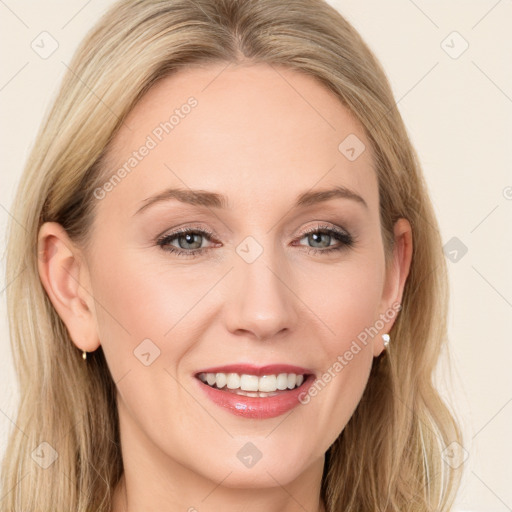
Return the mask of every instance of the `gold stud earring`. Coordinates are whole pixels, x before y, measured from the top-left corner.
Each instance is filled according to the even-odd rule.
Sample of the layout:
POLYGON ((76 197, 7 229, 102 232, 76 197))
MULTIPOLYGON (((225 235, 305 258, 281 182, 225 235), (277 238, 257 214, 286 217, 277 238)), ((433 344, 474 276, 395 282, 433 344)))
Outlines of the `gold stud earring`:
POLYGON ((382 334, 383 341, 384 343, 384 347, 387 348, 390 342, 390 338, 389 334, 382 334))

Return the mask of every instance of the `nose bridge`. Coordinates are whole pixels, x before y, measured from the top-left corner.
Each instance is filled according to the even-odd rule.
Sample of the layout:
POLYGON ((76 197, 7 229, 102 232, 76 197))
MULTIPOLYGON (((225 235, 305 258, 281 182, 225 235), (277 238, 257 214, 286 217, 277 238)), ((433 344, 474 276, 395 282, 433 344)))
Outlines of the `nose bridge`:
POLYGON ((232 278, 235 284, 229 302, 228 327, 232 332, 239 331, 246 331, 251 333, 259 339, 266 339, 276 335, 284 329, 292 329, 297 319, 293 295, 288 287, 287 276, 283 274, 284 259, 278 250, 274 250, 269 236, 264 247, 251 237, 247 237, 236 249, 232 278))

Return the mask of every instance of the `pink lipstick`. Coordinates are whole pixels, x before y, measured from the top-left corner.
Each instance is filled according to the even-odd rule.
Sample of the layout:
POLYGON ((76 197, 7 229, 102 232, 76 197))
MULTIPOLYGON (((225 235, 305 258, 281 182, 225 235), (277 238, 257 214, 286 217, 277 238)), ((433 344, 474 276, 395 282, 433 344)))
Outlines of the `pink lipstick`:
POLYGON ((314 371, 306 368, 287 364, 275 364, 263 366, 257 366, 243 363, 204 368, 195 374, 196 380, 200 388, 211 401, 235 415, 255 419, 266 419, 276 417, 289 411, 299 404, 299 396, 307 391, 315 379, 314 371))

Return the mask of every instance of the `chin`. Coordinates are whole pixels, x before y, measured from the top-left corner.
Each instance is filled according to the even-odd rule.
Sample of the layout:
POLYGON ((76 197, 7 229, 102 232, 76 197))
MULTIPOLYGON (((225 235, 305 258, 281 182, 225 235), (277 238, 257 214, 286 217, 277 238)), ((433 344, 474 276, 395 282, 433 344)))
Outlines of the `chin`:
POLYGON ((278 485, 286 485, 292 482, 308 469, 310 464, 306 461, 290 455, 280 452, 269 453, 267 457, 263 453, 260 460, 244 461, 244 452, 239 457, 235 452, 232 460, 228 461, 224 451, 224 464, 210 463, 203 457, 203 464, 201 468, 196 468, 207 478, 215 482, 222 482, 222 486, 228 488, 269 488, 278 485), (205 473, 205 468, 212 470, 205 473))
POLYGON ((226 477, 230 470, 222 475, 209 475, 213 481, 222 481, 222 486, 227 488, 236 489, 244 489, 248 488, 255 489, 261 489, 287 485, 301 474, 296 471, 290 471, 290 467, 284 468, 277 468, 277 470, 268 469, 267 467, 263 466, 257 469, 255 467, 248 469, 241 468, 234 470, 226 477))

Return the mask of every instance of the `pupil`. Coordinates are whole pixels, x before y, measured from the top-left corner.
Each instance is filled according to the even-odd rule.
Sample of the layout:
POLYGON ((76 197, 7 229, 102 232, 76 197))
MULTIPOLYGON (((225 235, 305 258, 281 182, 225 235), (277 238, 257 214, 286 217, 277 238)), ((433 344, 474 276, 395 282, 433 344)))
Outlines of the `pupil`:
MULTIPOLYGON (((181 243, 181 239, 185 238, 185 244, 194 244, 194 237, 199 236, 201 236, 197 234, 193 234, 189 233, 180 237, 180 242, 179 244, 181 248, 186 249, 191 247, 185 246, 181 243)), ((193 248, 193 249, 201 247, 201 243, 200 240, 198 245, 196 241, 196 246, 191 248, 193 248)))
POLYGON ((312 233, 314 234, 310 235, 312 237, 314 242, 316 243, 321 241, 321 237, 327 237, 327 246, 329 245, 330 239, 330 235, 323 233, 312 233))

